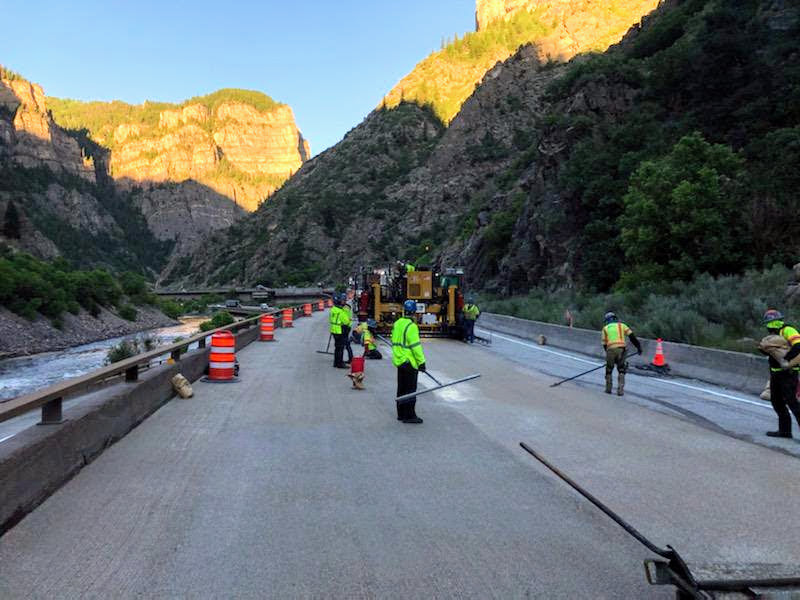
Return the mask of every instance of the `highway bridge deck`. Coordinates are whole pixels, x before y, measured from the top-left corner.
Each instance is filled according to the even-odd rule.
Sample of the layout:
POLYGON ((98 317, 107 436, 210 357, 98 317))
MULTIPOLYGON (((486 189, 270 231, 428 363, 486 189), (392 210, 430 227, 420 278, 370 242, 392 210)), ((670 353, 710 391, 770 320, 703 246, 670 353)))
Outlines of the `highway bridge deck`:
POLYGON ((152 597, 287 598, 294 597, 669 598, 673 590, 647 586, 641 565, 648 552, 524 453, 517 442, 528 442, 659 544, 672 544, 695 562, 800 563, 800 533, 795 518, 800 489, 796 441, 770 448, 753 442, 775 419, 763 406, 730 400, 737 396, 712 387, 699 391, 632 376, 625 399, 603 394, 596 378, 551 389, 555 377, 588 368, 569 353, 550 354, 511 336, 496 337, 492 350, 445 340, 426 341, 428 361, 436 377, 450 379, 480 371, 482 379, 420 398, 417 411, 426 421, 420 427, 396 422, 394 410, 394 371, 389 360, 367 362, 367 391, 352 391, 344 371, 331 369, 329 356, 316 353, 327 341, 325 314, 318 313, 278 333, 278 344, 252 344, 239 353, 242 381, 232 384, 195 383, 196 398, 171 401, 102 455, 0 539, 0 598, 152 597))

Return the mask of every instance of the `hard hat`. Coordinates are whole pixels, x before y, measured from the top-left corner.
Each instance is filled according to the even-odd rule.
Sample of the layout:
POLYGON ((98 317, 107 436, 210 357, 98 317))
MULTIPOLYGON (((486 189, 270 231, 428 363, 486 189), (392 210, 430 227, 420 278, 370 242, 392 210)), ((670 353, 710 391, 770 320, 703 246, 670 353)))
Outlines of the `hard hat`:
POLYGON ((765 312, 763 319, 763 323, 769 328, 778 328, 783 326, 784 314, 778 310, 774 309, 770 309, 765 312))
POLYGON ((416 311, 416 302, 413 300, 408 299, 404 303, 404 312, 409 313, 415 313, 416 311))
POLYGON ((373 318, 372 320, 371 318, 367 320, 367 327, 370 328, 375 328, 377 327, 377 323, 373 318))
POLYGON ((607 323, 616 322, 618 319, 617 315, 613 312, 607 312, 604 316, 604 322, 607 323))

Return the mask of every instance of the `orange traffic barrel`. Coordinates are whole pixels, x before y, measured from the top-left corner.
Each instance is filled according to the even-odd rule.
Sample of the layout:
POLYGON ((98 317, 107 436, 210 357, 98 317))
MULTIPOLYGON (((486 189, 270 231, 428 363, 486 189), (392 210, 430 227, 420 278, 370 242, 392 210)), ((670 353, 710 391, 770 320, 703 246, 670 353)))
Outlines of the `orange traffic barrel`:
POLYGON ((287 328, 293 327, 293 308, 287 308, 283 309, 282 316, 282 327, 287 328))
POLYGON ((208 380, 213 381, 230 381, 234 379, 235 371, 235 338, 233 334, 227 331, 219 332, 213 334, 211 340, 211 348, 209 358, 208 380))
POLYGON ((260 341, 274 341, 274 315, 262 315, 260 322, 260 341))
POLYGON ((320 311, 324 311, 325 307, 325 304, 323 300, 320 300, 318 303, 318 310, 320 311))
POLYGON ((331 298, 327 298, 326 301, 326 306, 329 308, 333 306, 333 301, 331 298))
POLYGON ((303 316, 308 317, 312 316, 312 305, 311 303, 307 303, 303 305, 303 316))

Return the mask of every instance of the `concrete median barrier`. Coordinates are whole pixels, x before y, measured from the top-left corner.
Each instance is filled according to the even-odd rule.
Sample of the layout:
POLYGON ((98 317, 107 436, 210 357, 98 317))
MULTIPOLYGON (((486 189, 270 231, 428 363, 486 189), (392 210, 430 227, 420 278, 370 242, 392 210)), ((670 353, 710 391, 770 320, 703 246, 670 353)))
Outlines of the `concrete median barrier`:
MULTIPOLYGON (((670 342, 663 342, 665 356, 673 375, 699 380, 739 391, 756 394, 763 390, 769 375, 767 358, 754 355, 706 348, 670 342)), ((604 355, 601 344, 599 331, 574 328, 483 312, 477 326, 497 333, 511 335, 536 342, 541 334, 547 338, 547 345, 603 359, 604 355)), ((656 340, 640 338, 643 348, 643 356, 631 360, 632 366, 651 362, 656 346, 656 340)))

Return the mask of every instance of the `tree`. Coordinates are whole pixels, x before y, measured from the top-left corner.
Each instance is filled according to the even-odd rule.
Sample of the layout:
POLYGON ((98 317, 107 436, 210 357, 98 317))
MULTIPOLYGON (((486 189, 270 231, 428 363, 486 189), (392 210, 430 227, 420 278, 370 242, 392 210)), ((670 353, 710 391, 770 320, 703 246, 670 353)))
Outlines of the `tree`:
POLYGON ((9 239, 20 239, 21 235, 20 226, 21 228, 20 217, 17 208, 13 200, 9 200, 6 209, 3 228, 3 235, 9 239))
POLYGON ((729 146, 710 144, 697 132, 681 139, 665 157, 642 163, 632 177, 624 202, 623 213, 619 219, 622 243, 627 261, 621 280, 622 286, 631 287, 643 282, 688 281, 704 271, 714 275, 740 272, 746 264, 745 251, 749 245, 742 205, 745 199, 743 181, 743 161, 729 146))

